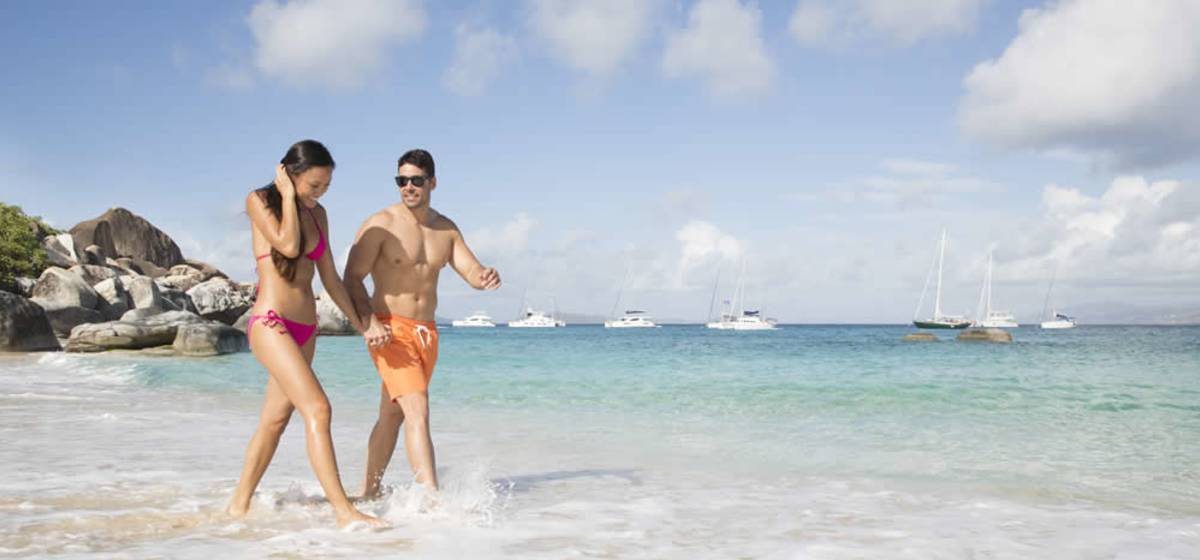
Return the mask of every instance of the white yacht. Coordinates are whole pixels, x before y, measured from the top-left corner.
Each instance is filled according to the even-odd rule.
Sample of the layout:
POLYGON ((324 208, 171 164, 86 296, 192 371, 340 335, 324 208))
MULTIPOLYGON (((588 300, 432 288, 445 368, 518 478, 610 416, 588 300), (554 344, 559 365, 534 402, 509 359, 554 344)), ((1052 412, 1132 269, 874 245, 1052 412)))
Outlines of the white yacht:
POLYGON ((508 326, 512 328, 547 328, 566 327, 566 322, 552 317, 543 312, 528 308, 523 318, 509 322, 508 326))
POLYGON ((1069 329, 1074 328, 1077 326, 1075 318, 1059 313, 1056 310, 1053 314, 1053 319, 1041 322, 1040 326, 1043 329, 1069 329))
MULTIPOLYGON (((737 302, 744 302, 745 296, 744 276, 745 270, 745 264, 743 260, 738 282, 732 298, 724 301, 721 315, 718 320, 709 322, 704 325, 710 329, 744 331, 771 330, 776 329, 776 320, 763 317, 759 311, 743 309, 737 313, 733 313, 737 302)), ((716 286, 714 286, 714 302, 715 300, 716 286)), ((719 284, 719 270, 717 280, 719 284)))
POLYGON ((604 322, 605 328, 655 328, 659 327, 645 311, 637 310, 627 310, 621 318, 604 322))
POLYGON ((1051 296, 1057 271, 1057 264, 1052 273, 1051 279, 1043 309, 1043 317, 1048 319, 1041 322, 1040 327, 1044 329, 1058 330, 1075 328, 1077 326, 1075 318, 1066 315, 1054 310, 1051 315, 1047 315, 1046 311, 1050 309, 1051 296))
POLYGON ((993 253, 989 252, 988 266, 976 314, 977 319, 973 322, 973 326, 987 328, 1016 328, 1020 326, 1010 312, 994 310, 992 306, 992 285, 993 253))
POLYGON ((758 310, 744 310, 741 314, 735 317, 731 314, 723 313, 720 320, 707 323, 706 327, 711 329, 726 330, 748 331, 757 330, 773 330, 777 328, 775 319, 762 317, 758 310))
POLYGON ((491 317, 483 312, 478 312, 469 316, 464 319, 452 321, 452 327, 485 328, 491 328, 496 326, 491 317))

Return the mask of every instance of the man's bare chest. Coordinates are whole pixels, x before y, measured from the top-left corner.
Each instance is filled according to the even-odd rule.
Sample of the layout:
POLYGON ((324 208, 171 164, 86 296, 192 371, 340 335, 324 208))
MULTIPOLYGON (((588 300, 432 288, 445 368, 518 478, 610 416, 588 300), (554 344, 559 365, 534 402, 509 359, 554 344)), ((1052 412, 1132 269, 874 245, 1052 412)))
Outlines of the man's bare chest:
POLYGON ((381 256, 394 266, 418 266, 427 267, 431 266, 439 268, 448 263, 452 250, 452 240, 449 236, 437 231, 422 227, 413 226, 396 228, 391 237, 383 245, 381 249, 381 256))

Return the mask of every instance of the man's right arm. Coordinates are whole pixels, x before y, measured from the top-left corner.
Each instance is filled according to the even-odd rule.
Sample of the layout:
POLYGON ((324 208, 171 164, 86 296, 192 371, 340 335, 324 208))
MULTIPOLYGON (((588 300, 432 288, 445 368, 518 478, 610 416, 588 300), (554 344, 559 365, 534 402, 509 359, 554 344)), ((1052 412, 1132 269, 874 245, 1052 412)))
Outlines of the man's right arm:
POLYGON ((360 228, 350 251, 345 269, 344 284, 357 312, 365 325, 369 323, 370 319, 373 315, 369 296, 364 285, 365 276, 370 273, 379 255, 386 230, 383 216, 376 214, 367 219, 360 228))

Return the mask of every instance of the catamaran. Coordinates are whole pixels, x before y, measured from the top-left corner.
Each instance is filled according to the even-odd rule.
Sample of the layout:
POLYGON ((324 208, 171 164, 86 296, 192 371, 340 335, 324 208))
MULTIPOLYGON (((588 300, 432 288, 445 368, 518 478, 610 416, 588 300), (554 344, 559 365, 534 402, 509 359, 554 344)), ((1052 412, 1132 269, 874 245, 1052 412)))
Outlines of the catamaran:
POLYGON ((618 319, 605 321, 603 325, 607 328, 655 328, 659 327, 645 311, 639 310, 627 310, 623 316, 618 319))
POLYGON ((989 328, 1015 328, 1019 326, 1012 314, 1006 311, 1000 311, 992 309, 992 288, 993 252, 989 251, 988 264, 984 282, 981 292, 979 305, 976 312, 976 320, 973 326, 989 328))
POLYGON ((643 310, 634 309, 626 310, 623 316, 619 317, 615 317, 615 312, 619 308, 625 286, 632 270, 632 266, 627 268, 626 273, 609 316, 614 318, 604 322, 605 328, 654 328, 658 327, 647 312, 643 310))
POLYGON ((477 312, 463 319, 459 320, 455 320, 451 323, 453 327, 484 328, 491 328, 496 326, 492 319, 484 312, 477 312))
POLYGON ((925 297, 933 270, 931 269, 922 292, 914 317, 913 323, 917 328, 932 329, 962 329, 970 326, 971 322, 960 316, 946 315, 942 313, 941 303, 943 267, 946 239, 946 232, 943 228, 937 260, 937 283, 935 300, 934 313, 931 318, 923 320, 917 319, 925 297))
MULTIPOLYGON (((749 310, 742 308, 735 314, 734 309, 740 304, 744 304, 745 295, 744 276, 746 262, 742 261, 742 269, 734 293, 731 299, 724 300, 720 320, 707 322, 706 327, 711 329, 743 331, 772 330, 777 328, 775 319, 763 317, 758 310, 749 310)), ((714 287, 714 301, 715 297, 716 287, 714 287)), ((710 303, 710 316, 712 307, 710 303)), ((717 280, 719 281, 719 270, 717 280)))
POLYGON ((535 310, 528 307, 523 318, 509 322, 508 326, 512 328, 545 328, 566 327, 566 322, 552 317, 540 311, 535 310))
POLYGON ((1076 319, 1053 310, 1052 315, 1047 315, 1047 311, 1050 307, 1051 296, 1057 271, 1057 264, 1053 271, 1042 314, 1043 318, 1048 318, 1040 323, 1041 329, 1070 329, 1076 327, 1076 319))

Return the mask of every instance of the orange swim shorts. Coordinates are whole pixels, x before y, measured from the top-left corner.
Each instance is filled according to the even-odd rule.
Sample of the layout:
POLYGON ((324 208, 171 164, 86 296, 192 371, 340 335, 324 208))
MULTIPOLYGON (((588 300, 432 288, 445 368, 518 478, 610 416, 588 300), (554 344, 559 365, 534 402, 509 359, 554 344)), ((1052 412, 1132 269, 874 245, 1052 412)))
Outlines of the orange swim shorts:
POLYGON ((379 320, 391 329, 391 340, 388 344, 378 348, 368 348, 390 398, 394 400, 399 397, 416 392, 426 391, 434 369, 438 354, 438 333, 435 323, 419 321, 403 317, 378 313, 379 320))

